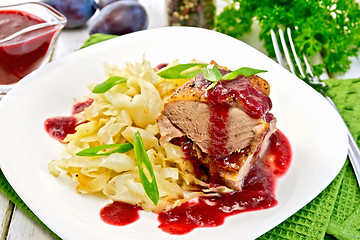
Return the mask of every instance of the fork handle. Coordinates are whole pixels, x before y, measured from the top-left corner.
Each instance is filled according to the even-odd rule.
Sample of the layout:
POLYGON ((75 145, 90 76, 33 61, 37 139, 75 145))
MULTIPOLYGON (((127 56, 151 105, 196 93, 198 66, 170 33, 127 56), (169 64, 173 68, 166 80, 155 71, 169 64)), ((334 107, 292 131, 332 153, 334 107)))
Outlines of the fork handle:
MULTIPOLYGON (((349 145, 348 143, 348 154, 349 158, 354 170, 354 172, 356 176, 357 182, 360 188, 360 150, 357 144, 350 131, 345 122, 344 122, 347 132, 349 145)), ((341 115, 331 98, 326 95, 327 96, 325 96, 328 101, 337 111, 340 115, 341 117, 341 115)))

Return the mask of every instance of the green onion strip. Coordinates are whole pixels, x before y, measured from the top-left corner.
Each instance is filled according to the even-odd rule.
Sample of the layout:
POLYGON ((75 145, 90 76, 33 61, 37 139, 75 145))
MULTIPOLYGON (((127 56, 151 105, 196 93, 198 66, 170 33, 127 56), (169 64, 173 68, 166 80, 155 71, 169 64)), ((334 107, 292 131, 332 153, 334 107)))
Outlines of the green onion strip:
POLYGON ((148 196, 155 205, 157 205, 159 198, 159 192, 155 177, 154 171, 151 163, 146 152, 143 141, 139 132, 137 131, 134 136, 134 148, 136 160, 138 166, 141 183, 142 184, 145 191, 148 196), (150 182, 145 173, 143 169, 144 166, 147 170, 151 178, 151 182, 150 182))

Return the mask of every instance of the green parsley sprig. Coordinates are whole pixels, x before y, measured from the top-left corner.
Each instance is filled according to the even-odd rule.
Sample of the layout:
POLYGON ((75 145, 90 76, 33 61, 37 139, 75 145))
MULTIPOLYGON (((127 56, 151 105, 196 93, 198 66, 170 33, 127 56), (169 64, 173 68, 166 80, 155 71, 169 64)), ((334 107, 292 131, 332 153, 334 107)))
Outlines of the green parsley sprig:
POLYGON ((360 10, 359 3, 354 0, 342 1, 322 0, 324 1, 312 0, 275 0, 271 1, 267 0, 263 1, 253 0, 234 0, 229 3, 217 17, 215 30, 239 39, 245 34, 249 32, 255 19, 259 23, 260 29, 259 39, 264 41, 266 49, 271 57, 275 57, 270 34, 271 29, 275 30, 281 27, 284 29, 287 27, 294 29, 292 32, 294 42, 300 56, 304 54, 310 59, 314 56, 321 54, 324 63, 313 63, 315 74, 319 76, 326 71, 330 74, 346 72, 350 67, 351 62, 350 57, 358 57, 360 46, 360 10))

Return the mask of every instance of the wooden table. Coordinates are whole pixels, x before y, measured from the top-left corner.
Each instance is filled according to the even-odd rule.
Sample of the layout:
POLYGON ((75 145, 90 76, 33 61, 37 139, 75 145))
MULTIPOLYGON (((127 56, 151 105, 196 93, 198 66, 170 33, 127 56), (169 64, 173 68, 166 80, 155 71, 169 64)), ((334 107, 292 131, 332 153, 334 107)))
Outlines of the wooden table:
MULTIPOLYGON (((20 210, 8 199, 4 195, 0 193, 0 220, 1 224, 0 231, 0 240, 46 240, 52 239, 52 236, 38 224, 20 210)), ((61 33, 56 45, 52 58, 53 61, 66 55, 78 49, 88 37, 87 28, 81 28, 83 29, 69 30, 65 30, 61 33)), ((164 4, 163 0, 142 0, 139 2, 142 2, 150 13, 150 23, 149 28, 166 26, 164 10, 164 4)), ((360 77, 360 58, 356 59, 353 59, 353 64, 351 70, 342 78, 351 78, 360 77)), ((10 4, 16 2, 23 2, 26 0, 17 0, 19 1, 11 0, 1 0, 1 5, 10 4)), ((252 41, 255 47, 260 46, 252 41)))

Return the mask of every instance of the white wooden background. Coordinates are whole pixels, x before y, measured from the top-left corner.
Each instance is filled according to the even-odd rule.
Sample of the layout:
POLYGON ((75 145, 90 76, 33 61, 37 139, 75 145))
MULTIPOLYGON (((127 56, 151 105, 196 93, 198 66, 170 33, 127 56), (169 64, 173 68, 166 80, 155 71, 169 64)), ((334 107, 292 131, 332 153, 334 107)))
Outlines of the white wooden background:
MULTIPOLYGON (((46 240, 53 239, 51 235, 39 225, 10 202, 4 195, 0 193, 0 220, 1 224, 0 231, 0 240, 46 240)), ((79 48, 88 37, 87 29, 85 27, 81 29, 71 30, 64 30, 60 35, 55 48, 52 60, 60 58, 70 53, 79 48)), ((149 14, 149 28, 160 27, 165 26, 166 24, 165 0, 140 0, 147 10, 149 14)), ((353 59, 353 64, 351 70, 342 78, 351 78, 360 77, 360 58, 356 59, 353 59)), ((257 35, 253 33, 256 32, 256 27, 252 34, 246 35, 242 40, 251 43, 253 47, 260 48, 260 45, 257 39, 250 39, 257 35)), ((0 6, 3 5, 12 4, 16 2, 26 2, 29 0, 0 0, 0 6)), ((224 3, 220 1, 218 6, 220 10, 224 3)))

